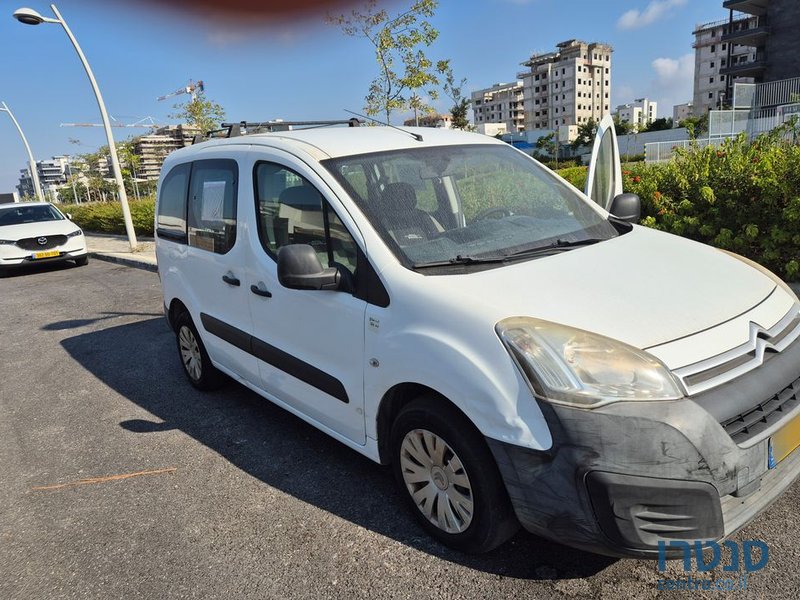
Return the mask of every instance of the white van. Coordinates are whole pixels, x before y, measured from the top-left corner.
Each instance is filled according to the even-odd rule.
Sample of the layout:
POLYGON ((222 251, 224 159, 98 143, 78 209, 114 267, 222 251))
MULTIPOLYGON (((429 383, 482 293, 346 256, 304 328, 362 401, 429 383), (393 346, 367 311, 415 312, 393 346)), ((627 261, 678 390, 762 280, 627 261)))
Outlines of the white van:
POLYGON ((199 389, 214 388, 228 376, 377 462, 392 465, 403 494, 422 525, 441 542, 466 551, 487 551, 509 538, 520 527, 567 545, 618 556, 657 556, 659 542, 719 540, 748 523, 796 479, 800 468, 800 303, 790 288, 767 270, 741 257, 639 225, 639 197, 623 193, 614 127, 609 118, 599 128, 585 195, 511 145, 483 135, 436 129, 333 126, 255 133, 262 124, 228 125, 228 138, 209 140, 169 154, 160 179, 156 220, 157 254, 166 312, 188 380, 199 389))

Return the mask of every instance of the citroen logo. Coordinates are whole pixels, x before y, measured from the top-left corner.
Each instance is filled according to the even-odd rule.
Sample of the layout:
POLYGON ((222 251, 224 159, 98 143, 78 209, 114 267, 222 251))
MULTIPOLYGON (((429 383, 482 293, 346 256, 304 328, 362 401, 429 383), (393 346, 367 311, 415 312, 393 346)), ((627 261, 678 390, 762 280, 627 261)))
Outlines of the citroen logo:
POLYGON ((46 245, 48 241, 46 237, 40 237, 37 239, 37 243, 42 246, 46 245))

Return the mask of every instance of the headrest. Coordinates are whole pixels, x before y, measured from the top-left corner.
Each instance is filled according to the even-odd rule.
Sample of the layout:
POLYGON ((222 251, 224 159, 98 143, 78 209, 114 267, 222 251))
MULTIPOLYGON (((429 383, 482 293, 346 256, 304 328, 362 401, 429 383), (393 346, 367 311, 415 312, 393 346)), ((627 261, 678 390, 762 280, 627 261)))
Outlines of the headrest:
POLYGON ((404 182, 388 183, 381 195, 381 202, 385 210, 397 212, 406 212, 414 210, 417 205, 417 199, 415 190, 411 184, 404 182))
POLYGON ((280 203, 300 210, 309 211, 322 211, 322 200, 321 195, 317 190, 310 186, 306 185, 299 185, 287 188, 280 193, 279 198, 280 203))

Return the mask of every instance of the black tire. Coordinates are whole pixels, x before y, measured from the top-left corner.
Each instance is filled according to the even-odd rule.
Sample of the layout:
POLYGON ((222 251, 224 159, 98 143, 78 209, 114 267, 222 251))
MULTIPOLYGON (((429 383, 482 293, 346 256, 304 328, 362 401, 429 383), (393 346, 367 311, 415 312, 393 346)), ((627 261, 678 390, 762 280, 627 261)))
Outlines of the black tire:
POLYGON ((205 391, 217 389, 223 385, 226 381, 225 375, 213 366, 199 334, 188 312, 184 311, 178 315, 174 323, 179 358, 185 375, 189 381, 195 388, 205 391), (196 344, 195 348, 192 342, 196 344))
MULTIPOLYGON (((467 553, 481 553, 490 551, 505 542, 518 531, 519 525, 495 461, 483 437, 466 417, 442 398, 432 394, 412 401, 402 409, 392 425, 391 438, 392 467, 397 481, 413 513, 425 529, 435 538, 447 546, 467 553), (408 433, 410 442, 424 440, 423 430, 431 433, 446 443, 443 462, 449 470, 440 469, 438 474, 434 473, 428 483, 406 483, 403 472, 410 473, 408 459, 414 460, 402 446, 408 433), (435 507, 432 512, 437 513, 445 491, 441 486, 452 487, 463 497, 471 497, 473 509, 469 518, 464 518, 452 501, 447 507, 451 515, 455 515, 457 520, 452 522, 464 528, 459 531, 449 532, 433 522, 416 503, 408 486, 417 486, 418 494, 425 486, 433 486, 436 477, 440 481, 429 491, 439 496, 430 503, 435 507), (463 469, 455 470, 459 478, 466 474, 469 488, 451 483, 455 478, 446 476, 460 460, 463 469), (401 455, 406 464, 405 468, 401 463, 401 455), (445 481, 441 480, 441 473, 445 473, 445 481)), ((412 468, 422 467, 421 462, 415 462, 412 468)))
POLYGON ((83 266, 87 265, 89 260, 88 256, 83 256, 78 258, 74 259, 76 266, 83 266))

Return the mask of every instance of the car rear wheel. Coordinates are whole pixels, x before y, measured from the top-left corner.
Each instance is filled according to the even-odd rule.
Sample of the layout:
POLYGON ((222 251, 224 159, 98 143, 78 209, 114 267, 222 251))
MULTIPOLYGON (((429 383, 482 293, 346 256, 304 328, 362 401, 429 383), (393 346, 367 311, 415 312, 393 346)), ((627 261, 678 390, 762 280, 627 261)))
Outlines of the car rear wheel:
POLYGON ((76 266, 83 266, 87 265, 89 260, 88 256, 83 256, 78 258, 74 259, 76 266))
POLYGON ((218 388, 225 383, 225 376, 213 366, 196 328, 188 312, 182 312, 175 321, 175 328, 178 352, 184 372, 191 384, 199 390, 210 390, 218 388))
POLYGON ((486 552, 502 544, 518 530, 519 526, 494 459, 482 436, 463 414, 437 396, 418 398, 403 408, 393 424, 391 436, 392 463, 396 479, 414 514, 425 529, 442 543, 459 550, 474 553, 486 552))

